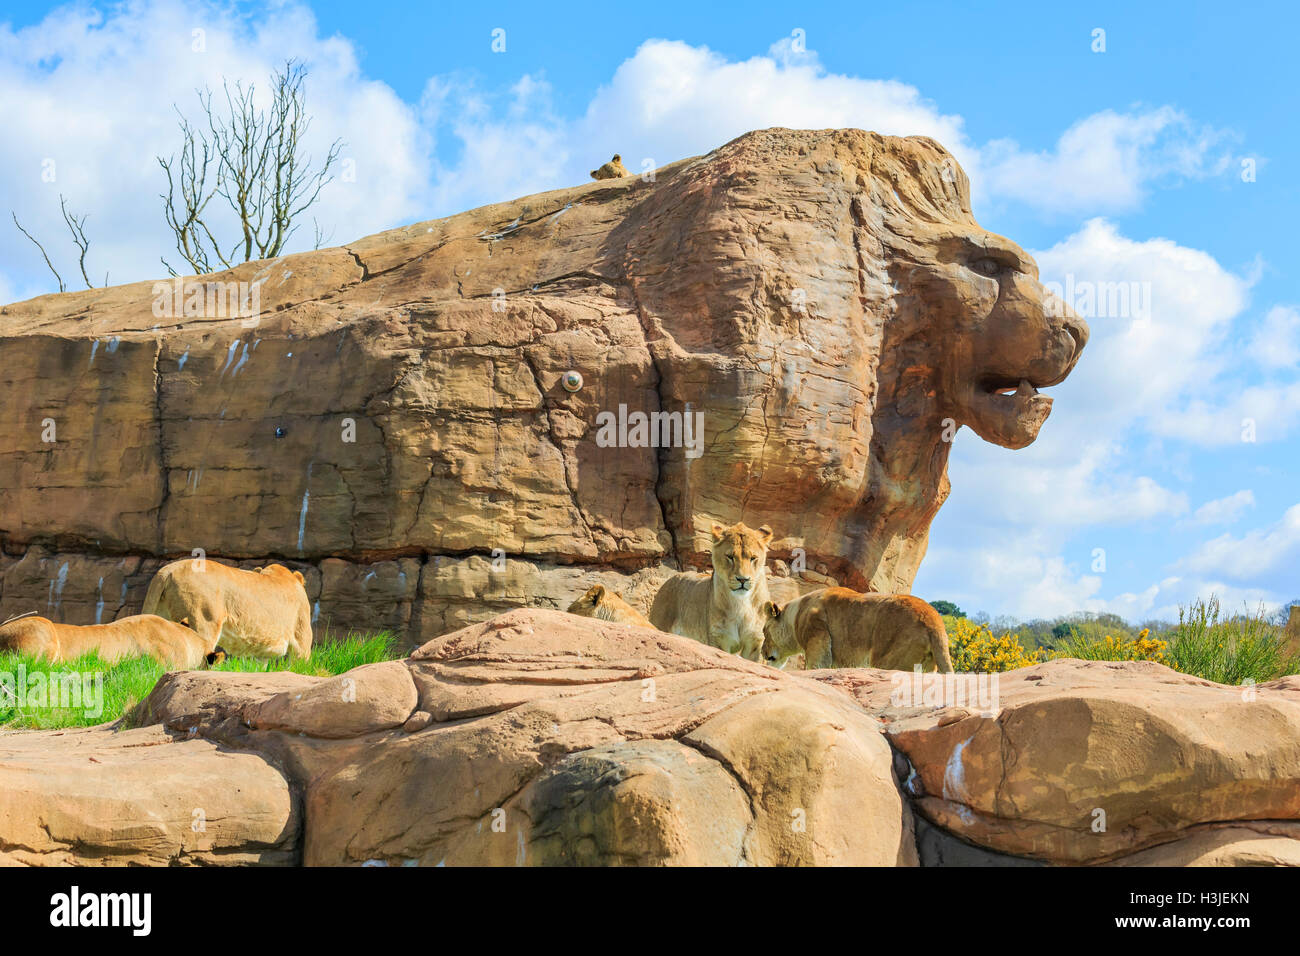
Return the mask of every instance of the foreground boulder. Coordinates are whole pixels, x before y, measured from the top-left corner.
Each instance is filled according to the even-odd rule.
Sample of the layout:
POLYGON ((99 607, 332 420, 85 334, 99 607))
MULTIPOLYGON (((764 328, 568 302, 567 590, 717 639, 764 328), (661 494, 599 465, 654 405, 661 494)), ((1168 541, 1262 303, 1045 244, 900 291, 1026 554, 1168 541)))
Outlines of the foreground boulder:
POLYGON ((207 862, 404 865, 479 864, 913 865, 917 861, 911 811, 894 777, 891 751, 875 720, 840 692, 672 635, 546 611, 516 611, 431 641, 405 661, 373 664, 330 679, 294 675, 183 672, 167 675, 127 721, 138 728, 0 736, 1 846, 24 845, 19 862, 183 862, 198 852, 186 832, 191 806, 221 806, 224 828, 207 862), (53 811, 58 847, 33 846, 53 811), (124 755, 142 742, 155 746, 133 765, 124 755), (20 797, 9 791, 9 780, 24 780, 20 797))
POLYGON ((640 176, 593 182, 393 230, 337 248, 251 263, 210 276, 46 296, 0 308, 0 598, 0 618, 32 611, 65 623, 97 623, 139 610, 150 576, 166 558, 203 552, 248 567, 280 560, 303 572, 319 623, 340 631, 387 628, 421 641, 517 605, 565 606, 596 582, 614 588, 645 612, 666 569, 706 561, 712 521, 771 524, 777 560, 801 550, 817 582, 908 592, 948 485, 946 466, 954 426, 967 425, 989 442, 1020 448, 1034 439, 1052 401, 1037 392, 1069 374, 1088 332, 1066 308, 1050 309, 1029 255, 973 220, 966 176, 937 142, 847 130, 749 133, 709 154, 640 176))
POLYGON ((928 706, 912 692, 912 677, 879 670, 808 671, 815 680, 846 690, 868 711, 884 720, 890 741, 909 762, 908 792, 920 815, 967 843, 1003 854, 1062 863, 1127 862, 1140 865, 1300 862, 1300 677, 1288 677, 1254 687, 1230 687, 1184 675, 1156 663, 1055 660, 997 676, 996 710, 968 694, 965 705, 928 706))
POLYGON ((256 753, 231 752, 209 740, 177 738, 156 726, 116 733, 98 729, 7 734, 0 737, 0 865, 205 865, 292 864, 298 857, 301 818, 289 782, 276 767, 256 753))
POLYGON ((870 669, 784 673, 673 635, 549 611, 517 610, 431 641, 406 660, 367 665, 331 679, 283 673, 181 672, 167 675, 122 727, 0 735, 0 863, 205 863, 344 865, 862 865, 1023 866, 1059 864, 1174 865, 1300 865, 1300 678, 1285 678, 1243 693, 1146 663, 1055 661, 999 676, 995 706, 906 700, 899 692, 914 675, 870 669))

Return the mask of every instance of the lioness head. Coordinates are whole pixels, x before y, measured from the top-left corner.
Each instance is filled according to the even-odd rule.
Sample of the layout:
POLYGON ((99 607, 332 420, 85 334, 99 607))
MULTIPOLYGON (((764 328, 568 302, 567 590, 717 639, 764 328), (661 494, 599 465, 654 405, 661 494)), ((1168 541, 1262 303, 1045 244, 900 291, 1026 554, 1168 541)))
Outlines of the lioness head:
POLYGON ((764 606, 764 640, 760 657, 768 663, 779 667, 787 660, 802 651, 795 635, 791 615, 785 614, 782 606, 770 601, 764 606))
POLYGON ((750 529, 741 522, 727 528, 714 522, 711 529, 712 540, 712 566, 716 580, 720 580, 727 590, 741 597, 752 590, 765 579, 767 550, 773 536, 773 530, 765 525, 757 529, 750 529))
POLYGON ((588 589, 583 595, 571 603, 567 610, 568 613, 583 616, 593 617, 597 608, 600 606, 606 595, 606 591, 603 585, 597 584, 588 589))

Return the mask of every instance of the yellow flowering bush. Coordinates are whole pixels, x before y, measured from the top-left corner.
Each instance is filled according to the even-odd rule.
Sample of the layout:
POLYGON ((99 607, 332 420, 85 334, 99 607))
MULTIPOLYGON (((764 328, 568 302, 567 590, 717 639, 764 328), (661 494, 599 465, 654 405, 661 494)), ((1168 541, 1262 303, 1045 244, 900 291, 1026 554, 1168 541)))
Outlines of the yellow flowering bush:
POLYGON ((1168 665, 1166 657, 1169 642, 1151 637, 1149 629, 1143 628, 1135 637, 1122 636, 1118 638, 1108 635, 1098 641, 1076 637, 1067 641, 1052 656, 1088 660, 1129 661, 1152 661, 1168 665))
POLYGON ((1041 649, 1028 653, 1015 634, 1007 633, 997 637, 989 627, 978 624, 965 618, 945 618, 953 666, 956 671, 980 673, 1003 672, 1032 665, 1045 659, 1041 649))

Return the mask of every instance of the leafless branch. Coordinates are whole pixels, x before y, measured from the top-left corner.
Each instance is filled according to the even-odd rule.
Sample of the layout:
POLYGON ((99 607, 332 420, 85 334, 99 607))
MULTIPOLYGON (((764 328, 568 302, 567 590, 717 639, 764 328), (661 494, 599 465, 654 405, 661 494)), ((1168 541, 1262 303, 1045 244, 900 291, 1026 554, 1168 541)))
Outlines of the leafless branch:
MULTIPOLYGON (((181 117, 182 147, 179 157, 157 158, 168 179, 168 192, 162 195, 167 222, 176 237, 178 251, 197 273, 210 272, 214 259, 226 268, 243 261, 279 256, 296 229, 298 217, 319 200, 321 189, 334 179, 330 172, 339 158, 342 142, 336 139, 317 170, 303 150, 303 141, 311 122, 305 111, 305 68, 291 59, 272 78, 272 101, 268 111, 257 108, 253 84, 223 82, 224 112, 214 110, 211 90, 197 93, 206 117, 206 129, 196 129, 181 117), (220 196, 238 220, 237 233, 223 247, 207 224, 205 211, 213 196, 220 196), (209 168, 214 169, 212 186, 208 185, 209 168)), ((323 240, 317 225, 317 243, 323 240)))
POLYGON ((41 253, 47 266, 54 275, 58 283, 59 291, 62 292, 66 291, 66 285, 57 271, 52 264, 42 245, 29 233, 22 226, 16 218, 16 213, 11 210, 11 215, 16 226, 19 230, 25 236, 35 245, 41 253))
POLYGON ((61 210, 64 220, 72 234, 73 240, 79 251, 79 266, 87 289, 93 289, 94 287, 88 276, 86 268, 86 257, 88 253, 89 241, 85 235, 84 226, 87 216, 83 215, 79 220, 75 215, 68 212, 65 198, 60 194, 60 202, 61 210))

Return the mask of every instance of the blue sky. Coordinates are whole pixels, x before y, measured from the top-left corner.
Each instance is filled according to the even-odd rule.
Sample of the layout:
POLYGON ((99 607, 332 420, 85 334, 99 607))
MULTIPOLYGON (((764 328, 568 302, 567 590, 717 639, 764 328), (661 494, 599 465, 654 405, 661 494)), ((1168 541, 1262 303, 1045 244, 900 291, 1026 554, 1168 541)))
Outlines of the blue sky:
MULTIPOLYGON (((1132 282, 1151 291, 1148 313, 1090 316, 1094 338, 1073 378, 1051 392, 1057 404, 1038 442, 1021 453, 992 448, 963 430, 949 466, 954 492, 937 519, 915 591, 996 615, 1052 615, 1078 609, 1112 610, 1131 618, 1177 615, 1177 605, 1214 591, 1232 605, 1300 598, 1300 492, 1294 479, 1300 426, 1300 292, 1296 278, 1300 83, 1293 42, 1299 17, 1286 4, 1089 4, 1055 11, 1040 4, 741 4, 657 3, 589 13, 589 5, 288 3, 215 5, 199 0, 113 4, 8 3, 0 17, 0 119, 9 133, 0 145, 0 197, 38 236, 59 237, 58 192, 89 218, 92 270, 117 282, 156 277, 168 243, 157 213, 160 172, 152 158, 175 141, 173 103, 192 110, 194 87, 236 77, 259 81, 288 54, 306 60, 317 149, 342 136, 356 180, 331 184, 319 210, 336 243, 392 226, 578 181, 611 152, 661 163, 708 150, 748 128, 849 126, 936 136, 971 174, 980 223, 1034 251, 1047 281, 1132 282), (491 51, 493 29, 505 29, 505 53, 491 51), (58 164, 56 184, 39 175, 49 158, 58 164), (1242 441, 1242 420, 1254 420, 1256 441, 1242 441), (1105 52, 1094 52, 1096 28, 1105 31, 1105 52), (1254 161, 1254 182, 1243 181, 1243 161, 1254 161)), ((11 301, 52 290, 36 251, 11 229, 0 231, 0 300, 11 301)), ((58 248, 65 279, 76 269, 67 249, 58 248)))

